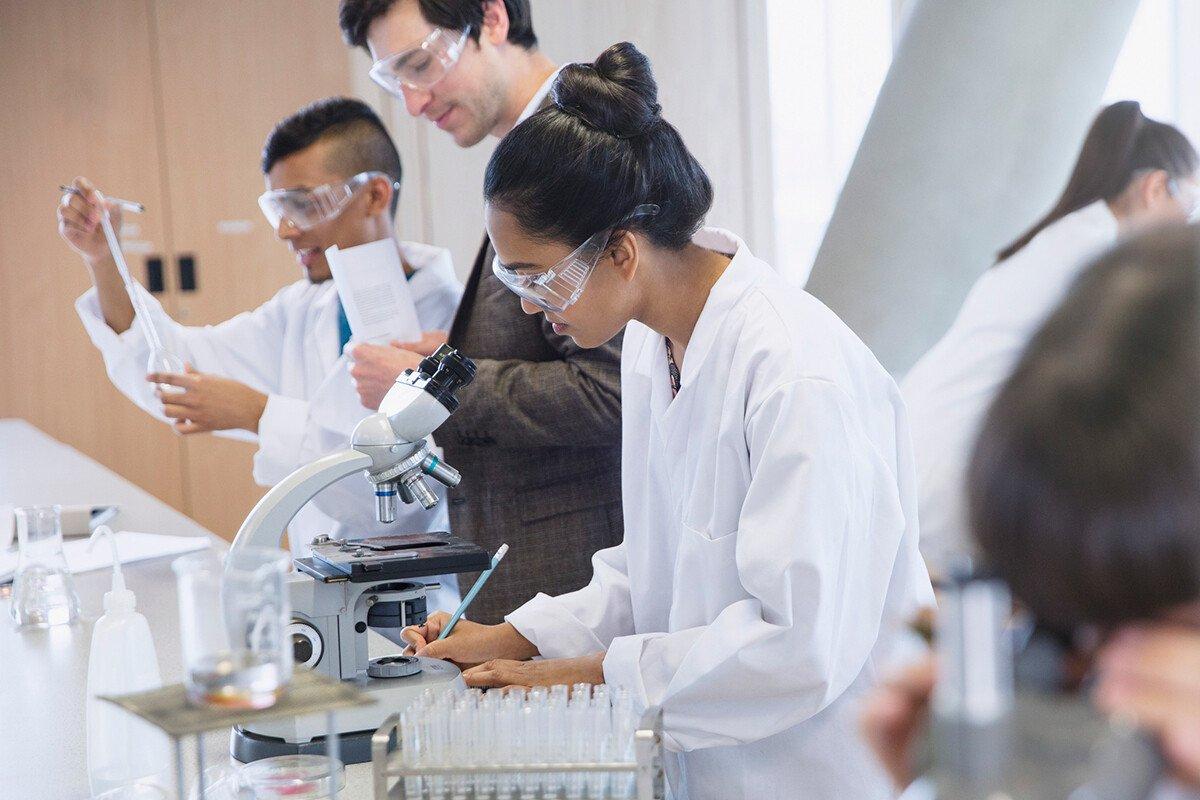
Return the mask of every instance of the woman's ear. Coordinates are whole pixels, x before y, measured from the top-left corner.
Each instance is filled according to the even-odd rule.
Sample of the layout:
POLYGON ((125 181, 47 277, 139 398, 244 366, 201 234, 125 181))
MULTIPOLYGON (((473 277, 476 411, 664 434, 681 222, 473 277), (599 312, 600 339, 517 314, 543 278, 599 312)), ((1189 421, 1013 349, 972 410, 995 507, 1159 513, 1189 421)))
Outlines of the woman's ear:
POLYGON ((614 267, 625 282, 631 282, 636 273, 640 255, 640 248, 638 239, 629 230, 621 231, 617 237, 610 245, 614 267))
POLYGON ((1143 204, 1147 207, 1152 207, 1172 196, 1170 183, 1171 179, 1168 173, 1160 168, 1148 173, 1143 180, 1140 193, 1143 204))

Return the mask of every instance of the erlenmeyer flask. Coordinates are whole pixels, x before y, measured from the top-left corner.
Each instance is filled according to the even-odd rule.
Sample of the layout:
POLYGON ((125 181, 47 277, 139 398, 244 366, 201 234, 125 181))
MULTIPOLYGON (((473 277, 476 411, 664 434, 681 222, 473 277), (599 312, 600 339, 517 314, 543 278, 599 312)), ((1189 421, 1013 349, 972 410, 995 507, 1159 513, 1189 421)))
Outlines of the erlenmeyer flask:
POLYGON ((59 505, 18 508, 16 512, 17 534, 20 548, 18 566, 15 574, 11 614, 20 628, 47 628, 55 625, 75 623, 79 616, 79 602, 64 555, 59 505))

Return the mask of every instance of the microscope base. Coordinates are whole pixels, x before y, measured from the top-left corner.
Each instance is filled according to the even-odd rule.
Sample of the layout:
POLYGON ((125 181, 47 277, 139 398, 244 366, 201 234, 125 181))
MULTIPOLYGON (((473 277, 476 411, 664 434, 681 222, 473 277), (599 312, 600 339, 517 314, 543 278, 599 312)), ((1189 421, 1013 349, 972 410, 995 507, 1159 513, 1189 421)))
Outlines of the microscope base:
MULTIPOLYGON (((404 710, 427 689, 443 690, 451 687, 462 691, 466 688, 458 668, 448 662, 432 659, 420 658, 421 670, 409 676, 390 678, 373 678, 362 674, 354 680, 355 685, 376 701, 372 704, 338 711, 336 716, 342 761, 347 764, 370 762, 370 738, 391 714, 404 710)), ((328 718, 323 714, 297 717, 288 717, 256 721, 248 725, 235 727, 232 731, 230 753, 238 761, 244 763, 278 755, 299 754, 324 754, 328 718)))
MULTIPOLYGON (((230 752, 233 758, 242 763, 248 763, 266 758, 287 755, 326 755, 325 736, 317 737, 309 741, 295 743, 273 737, 261 736, 238 726, 231 729, 230 752)), ((371 740, 375 730, 339 733, 339 745, 340 759, 344 765, 371 762, 371 740)))

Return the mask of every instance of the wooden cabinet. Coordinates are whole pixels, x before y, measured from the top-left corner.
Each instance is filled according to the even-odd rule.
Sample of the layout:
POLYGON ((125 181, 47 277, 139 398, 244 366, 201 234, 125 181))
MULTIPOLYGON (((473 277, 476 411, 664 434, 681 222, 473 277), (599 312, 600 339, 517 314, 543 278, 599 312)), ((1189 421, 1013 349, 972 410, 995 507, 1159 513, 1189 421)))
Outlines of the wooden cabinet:
POLYGON ((263 490, 250 477, 253 446, 205 435, 181 438, 136 408, 113 388, 74 311, 73 302, 90 284, 85 267, 57 236, 54 213, 58 184, 84 174, 115 195, 144 201, 148 213, 131 218, 124 236, 130 268, 145 283, 147 258, 162 258, 166 290, 159 297, 170 314, 186 324, 211 324, 252 308, 303 275, 262 218, 255 201, 264 188, 259 162, 263 140, 277 121, 313 100, 350 91, 351 58, 337 27, 337 0, 264 0, 233 4, 216 0, 41 0, 0 5, 0 98, 6 111, 0 118, 0 214, 6 233, 0 237, 0 416, 20 416, 105 464, 221 535, 230 538, 263 490), (196 288, 185 291, 179 281, 181 257, 192 258, 196 288))
MULTIPOLYGON (((97 3, 46 0, 35 3, 5 3, 0 11, 0 106, 6 110, 0 117, 0 217, 4 222, 0 243, 0 416, 22 417, 115 470, 177 508, 186 510, 182 479, 184 443, 172 431, 149 418, 114 389, 75 312, 74 301, 90 284, 84 264, 57 236, 55 213, 59 185, 83 173, 114 192, 143 201, 149 212, 130 221, 130 266, 143 280, 146 254, 168 252, 167 220, 164 214, 156 97, 150 77, 154 70, 148 7, 143 0, 97 3)), ((5 451, 0 458, 20 460, 24 454, 5 451)), ((173 298, 162 298, 169 309, 173 298)))

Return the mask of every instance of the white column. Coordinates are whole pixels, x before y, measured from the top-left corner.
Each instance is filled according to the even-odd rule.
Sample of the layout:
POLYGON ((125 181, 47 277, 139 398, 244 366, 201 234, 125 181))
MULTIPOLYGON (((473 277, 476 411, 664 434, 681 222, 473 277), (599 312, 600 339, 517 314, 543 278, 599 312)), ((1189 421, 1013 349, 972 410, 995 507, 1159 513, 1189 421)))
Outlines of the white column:
POLYGON ((971 284, 992 262, 996 250, 1044 211, 1062 187, 1088 124, 1094 115, 1138 0, 922 0, 914 7, 816 259, 808 289, 838 312, 894 374, 901 375, 946 330, 971 284))

